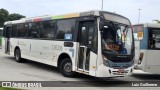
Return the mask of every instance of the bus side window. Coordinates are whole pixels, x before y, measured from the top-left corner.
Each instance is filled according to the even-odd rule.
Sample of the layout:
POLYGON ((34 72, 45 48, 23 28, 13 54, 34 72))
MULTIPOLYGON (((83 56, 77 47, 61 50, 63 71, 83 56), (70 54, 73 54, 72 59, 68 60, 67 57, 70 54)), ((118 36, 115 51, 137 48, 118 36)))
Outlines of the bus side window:
POLYGON ((6 33, 5 33, 7 38, 10 38, 11 34, 12 27, 11 26, 7 26, 9 27, 6 27, 6 33))
POLYGON ((40 22, 34 23, 36 22, 32 23, 29 23, 28 36, 30 38, 39 38, 40 32, 39 31, 41 28, 42 27, 40 22))
POLYGON ((57 28, 56 39, 69 40, 73 40, 73 32, 75 28, 75 19, 69 19, 65 20, 58 20, 57 23, 57 28))
POLYGON ((25 25, 23 24, 19 24, 18 27, 18 37, 27 37, 27 30, 25 29, 25 25))
POLYGON ((154 29, 150 31, 149 36, 149 48, 154 49, 160 49, 160 30, 154 29))
POLYGON ((56 25, 56 22, 54 21, 46 21, 42 22, 42 24, 43 28, 41 29, 40 30, 40 38, 47 39, 54 39, 55 35, 56 27, 55 29, 56 25))
POLYGON ((18 33, 17 26, 17 24, 13 24, 12 26, 12 30, 11 37, 17 37, 18 33))

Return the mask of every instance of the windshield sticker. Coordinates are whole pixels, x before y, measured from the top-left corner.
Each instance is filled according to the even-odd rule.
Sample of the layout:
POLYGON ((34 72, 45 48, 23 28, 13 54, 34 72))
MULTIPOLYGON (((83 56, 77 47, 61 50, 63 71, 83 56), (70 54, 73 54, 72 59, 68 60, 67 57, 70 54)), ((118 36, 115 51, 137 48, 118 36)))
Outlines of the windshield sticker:
POLYGON ((141 37, 139 38, 143 37, 143 32, 138 32, 138 33, 137 37, 141 37))
POLYGON ((64 39, 68 40, 72 40, 72 34, 65 34, 64 39))
POLYGON ((120 45, 113 44, 109 44, 105 47, 109 50, 111 50, 118 51, 120 47, 118 46, 120 45))

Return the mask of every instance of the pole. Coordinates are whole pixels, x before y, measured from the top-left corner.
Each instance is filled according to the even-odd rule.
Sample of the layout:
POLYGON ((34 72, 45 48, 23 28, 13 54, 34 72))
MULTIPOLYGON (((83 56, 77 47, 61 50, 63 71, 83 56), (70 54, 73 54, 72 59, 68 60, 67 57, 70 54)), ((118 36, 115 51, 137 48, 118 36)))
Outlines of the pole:
POLYGON ((103 0, 102 1, 101 10, 103 10, 103 0))
POLYGON ((139 11, 138 23, 139 25, 140 17, 140 11, 143 9, 138 9, 139 11))

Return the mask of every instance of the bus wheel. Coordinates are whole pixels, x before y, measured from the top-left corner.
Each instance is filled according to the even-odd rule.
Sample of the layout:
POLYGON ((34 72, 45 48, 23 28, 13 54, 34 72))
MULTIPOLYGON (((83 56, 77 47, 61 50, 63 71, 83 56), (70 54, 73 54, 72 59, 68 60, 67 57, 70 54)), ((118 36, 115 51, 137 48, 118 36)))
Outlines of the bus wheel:
POLYGON ((73 77, 75 74, 76 73, 72 71, 72 64, 70 59, 68 58, 65 59, 64 58, 60 64, 60 72, 61 72, 63 76, 68 77, 73 77))
POLYGON ((21 54, 20 49, 16 49, 15 52, 15 58, 16 62, 22 62, 23 61, 21 57, 21 54))

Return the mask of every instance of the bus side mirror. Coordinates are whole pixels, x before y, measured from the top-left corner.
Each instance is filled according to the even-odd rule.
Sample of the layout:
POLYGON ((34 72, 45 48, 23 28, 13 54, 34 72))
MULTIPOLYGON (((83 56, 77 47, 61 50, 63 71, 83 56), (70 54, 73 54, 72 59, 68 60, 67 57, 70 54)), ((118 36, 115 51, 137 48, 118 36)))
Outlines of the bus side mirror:
POLYGON ((99 23, 99 30, 102 31, 103 31, 104 25, 104 24, 101 20, 99 23))

